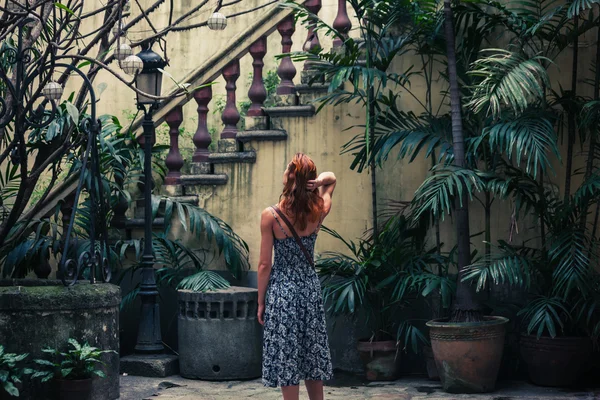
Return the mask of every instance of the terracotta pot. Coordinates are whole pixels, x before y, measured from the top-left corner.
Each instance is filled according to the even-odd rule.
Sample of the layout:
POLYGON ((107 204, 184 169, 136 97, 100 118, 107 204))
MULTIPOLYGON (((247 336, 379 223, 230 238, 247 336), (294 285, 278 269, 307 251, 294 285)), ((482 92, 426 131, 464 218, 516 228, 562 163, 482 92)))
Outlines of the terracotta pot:
POLYGON ((423 348, 423 353, 425 358, 426 366, 427 373, 429 380, 437 381, 441 380, 440 379, 432 349, 428 346, 423 348))
POLYGON ((367 379, 373 381, 380 381, 393 380, 397 379, 399 370, 399 358, 400 352, 397 351, 396 341, 379 341, 359 340, 357 348, 365 369, 367 379))
POLYGON ((58 395, 60 400, 89 400, 91 397, 92 383, 92 379, 74 380, 66 380, 57 380, 57 387, 58 395))
POLYGON ((542 337, 538 340, 536 336, 523 334, 520 340, 520 349, 521 355, 527 367, 530 380, 536 385, 558 387, 567 387, 576 383, 582 372, 592 352, 592 341, 587 337, 560 337, 554 338, 542 337))
POLYGON ((430 321, 426 324, 430 329, 431 344, 437 368, 444 390, 450 393, 482 393, 489 392, 494 390, 504 347, 505 329, 508 319, 503 317, 485 317, 485 321, 476 323, 451 323, 446 319, 439 319, 430 321))

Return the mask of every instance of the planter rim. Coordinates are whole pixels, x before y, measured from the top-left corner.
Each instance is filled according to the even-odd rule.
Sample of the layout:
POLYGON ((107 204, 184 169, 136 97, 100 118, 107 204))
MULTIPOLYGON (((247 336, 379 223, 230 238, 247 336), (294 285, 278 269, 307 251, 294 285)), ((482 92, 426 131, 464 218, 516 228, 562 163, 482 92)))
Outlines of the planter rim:
POLYGON ((509 319, 504 317, 498 316, 484 316, 485 321, 479 322, 468 322, 464 323, 452 322, 448 322, 448 318, 435 319, 427 322, 425 326, 432 328, 446 329, 488 327, 492 326, 503 325, 509 322, 509 319))

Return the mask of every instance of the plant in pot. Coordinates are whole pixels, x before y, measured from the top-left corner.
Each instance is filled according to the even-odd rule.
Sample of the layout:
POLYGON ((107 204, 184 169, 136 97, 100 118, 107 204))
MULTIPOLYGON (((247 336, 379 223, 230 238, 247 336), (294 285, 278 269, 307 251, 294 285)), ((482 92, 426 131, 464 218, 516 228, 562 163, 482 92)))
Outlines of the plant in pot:
POLYGON ((34 370, 22 366, 24 360, 28 357, 28 353, 20 354, 6 353, 4 347, 0 344, 0 399, 8 399, 14 397, 19 397, 23 377, 33 374, 34 370))
POLYGON ((531 380, 536 385, 565 387, 575 384, 584 372, 593 349, 593 343, 600 333, 600 276, 594 267, 597 263, 599 241, 592 234, 592 230, 581 224, 580 211, 584 202, 590 204, 598 202, 600 180, 599 175, 592 175, 567 202, 557 199, 550 190, 538 200, 537 210, 543 218, 541 222, 548 230, 539 248, 525 245, 516 246, 502 241, 488 260, 472 264, 465 279, 476 281, 479 290, 489 284, 507 284, 530 293, 518 314, 522 319, 524 329, 520 341, 520 350, 531 380))
POLYGON ((341 241, 351 253, 329 252, 321 254, 316 264, 321 281, 325 300, 329 304, 328 311, 332 316, 345 315, 364 318, 371 332, 371 337, 359 339, 357 346, 368 380, 392 380, 398 377, 399 356, 402 349, 411 349, 415 352, 428 341, 415 320, 399 321, 398 313, 410 303, 408 295, 415 292, 426 296, 437 289, 449 304, 453 291, 453 282, 446 277, 437 275, 431 267, 445 262, 434 249, 426 249, 424 230, 421 226, 413 226, 404 215, 395 215, 384 224, 377 236, 369 234, 356 242, 346 241, 336 232, 324 227, 324 231, 341 241))
POLYGON ((85 343, 81 344, 72 338, 67 341, 73 347, 65 352, 56 349, 48 348, 41 350, 47 354, 49 359, 36 359, 35 363, 46 370, 33 373, 32 378, 37 378, 44 382, 55 380, 58 396, 62 400, 86 400, 90 398, 92 387, 92 378, 95 376, 102 378, 107 377, 101 368, 104 364, 101 359, 102 355, 108 353, 117 353, 112 350, 100 350, 85 343))

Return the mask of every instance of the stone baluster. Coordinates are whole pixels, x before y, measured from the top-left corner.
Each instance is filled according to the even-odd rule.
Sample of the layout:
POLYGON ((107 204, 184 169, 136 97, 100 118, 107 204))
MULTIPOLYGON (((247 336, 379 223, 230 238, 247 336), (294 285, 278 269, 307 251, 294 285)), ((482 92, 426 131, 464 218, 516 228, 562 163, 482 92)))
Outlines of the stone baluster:
POLYGON ((263 59, 266 54, 267 48, 267 41, 266 37, 262 37, 251 45, 249 51, 253 59, 253 81, 248 93, 248 96, 252 103, 247 113, 248 116, 259 117, 264 115, 262 108, 267 97, 267 93, 263 79, 263 70, 264 64, 263 59))
POLYGON ((165 120, 169 127, 170 143, 170 148, 167 156, 165 162, 168 172, 165 181, 165 185, 176 185, 180 184, 181 173, 180 171, 184 164, 184 161, 179 149, 179 127, 183 121, 183 115, 182 106, 177 106, 170 111, 166 116, 165 120))
POLYGON ((221 134, 221 139, 236 139, 238 130, 237 125, 240 119, 240 114, 237 109, 236 100, 236 82, 240 75, 240 68, 239 59, 235 59, 223 68, 223 76, 226 82, 225 86, 227 94, 226 99, 226 104, 222 116, 222 120, 225 126, 221 134))
MULTIPOLYGON (((277 73, 281 80, 277 90, 277 95, 290 95, 295 94, 295 86, 293 80, 296 74, 296 69, 290 57, 288 56, 282 58, 279 66, 277 70, 277 73)), ((293 42, 292 41, 292 36, 295 31, 294 21, 294 17, 290 15, 283 20, 278 24, 277 29, 282 38, 281 45, 282 43, 282 54, 290 53, 293 42)))
POLYGON ((196 148, 192 160, 195 163, 208 162, 209 151, 209 147, 212 141, 212 139, 208 130, 207 121, 207 117, 209 109, 208 106, 212 98, 212 90, 211 85, 203 88, 196 90, 193 95, 198 107, 197 106, 198 120, 198 126, 193 138, 194 143, 196 148))
POLYGON ((263 70, 264 64, 263 59, 267 51, 267 37, 262 37, 250 46, 249 51, 253 59, 253 78, 251 86, 248 93, 248 96, 252 103, 245 118, 245 130, 259 130, 267 128, 267 119, 263 110, 264 103, 268 95, 263 78, 263 70))
MULTIPOLYGON (((303 48, 304 51, 312 51, 316 49, 321 47, 317 32, 314 25, 311 24, 309 27, 306 41, 305 42, 303 48)), ((309 0, 305 2, 305 6, 312 14, 318 15, 318 13, 322 7, 322 0, 309 0)), ((311 67, 311 61, 306 61, 304 65, 304 71, 308 71, 311 67)))
MULTIPOLYGON (((346 0, 338 0, 338 10, 335 20, 334 18, 333 26, 337 31, 341 33, 345 40, 348 36, 348 34, 352 26, 352 24, 347 12, 347 7, 346 0)), ((333 42, 333 46, 338 47, 342 46, 343 40, 339 38, 335 38, 333 42)))

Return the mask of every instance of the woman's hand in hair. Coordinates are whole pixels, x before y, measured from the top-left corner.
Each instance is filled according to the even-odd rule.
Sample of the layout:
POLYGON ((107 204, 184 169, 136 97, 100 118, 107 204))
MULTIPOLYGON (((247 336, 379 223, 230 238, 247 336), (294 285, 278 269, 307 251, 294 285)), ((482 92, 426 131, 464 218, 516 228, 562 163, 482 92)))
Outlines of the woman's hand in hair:
POLYGON ((323 184, 321 180, 319 179, 315 179, 317 180, 309 180, 306 187, 308 191, 313 191, 322 186, 323 184))

